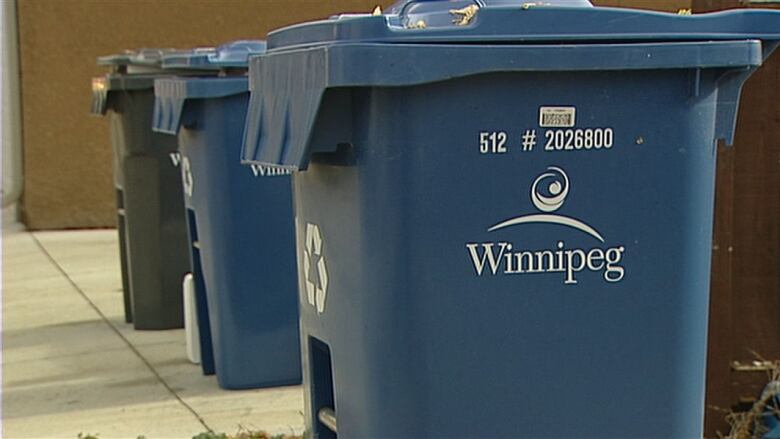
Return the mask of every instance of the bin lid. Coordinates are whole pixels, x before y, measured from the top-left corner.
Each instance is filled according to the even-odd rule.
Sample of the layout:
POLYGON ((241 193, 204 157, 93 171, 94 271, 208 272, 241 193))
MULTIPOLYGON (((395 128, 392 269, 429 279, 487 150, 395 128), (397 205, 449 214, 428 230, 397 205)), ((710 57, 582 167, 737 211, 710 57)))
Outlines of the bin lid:
POLYGON ((97 65, 111 66, 118 70, 126 70, 126 73, 142 73, 159 71, 162 67, 162 61, 164 56, 184 52, 184 51, 171 48, 144 48, 136 50, 129 50, 116 54, 99 57, 97 60, 97 65))
POLYGON ((109 95, 115 90, 139 90, 148 89, 153 87, 155 75, 159 75, 162 71, 162 55, 176 53, 177 49, 167 48, 146 48, 135 50, 126 50, 120 53, 97 58, 97 64, 111 67, 112 71, 106 75, 92 79, 92 90, 91 113, 95 115, 105 115, 109 107, 109 95))
POLYGON ((589 42, 650 42, 732 40, 755 39, 780 40, 780 11, 758 10, 733 10, 703 14, 680 14, 621 8, 595 7, 585 0, 403 0, 390 7, 385 13, 336 15, 328 19, 289 26, 270 33, 268 39, 268 50, 340 42, 430 43, 543 42, 576 43, 589 42))
POLYGON ((105 115, 110 105, 110 94, 115 91, 145 90, 154 88, 154 80, 162 76, 170 76, 174 74, 182 76, 205 75, 213 76, 217 73, 213 68, 193 67, 185 69, 163 68, 163 60, 167 57, 188 55, 192 51, 170 48, 144 48, 136 50, 127 50, 120 53, 97 58, 97 64, 112 67, 112 71, 105 76, 92 79, 92 94, 91 113, 97 115, 105 115))
POLYGON ((338 143, 350 143, 351 127, 336 123, 328 126, 328 142, 312 141, 317 120, 333 120, 333 113, 350 107, 321 109, 326 91, 354 87, 402 87, 496 72, 562 71, 614 71, 668 69, 722 69, 725 73, 719 81, 714 136, 732 143, 741 84, 780 43, 780 11, 749 9, 690 15, 592 6, 587 0, 401 0, 384 12, 342 15, 284 28, 269 34, 267 53, 250 59, 249 86, 251 92, 242 147, 242 161, 299 170, 306 169, 312 153, 332 151, 338 143))
POLYGON ((188 51, 162 54, 162 68, 173 68, 207 70, 220 70, 228 68, 248 68, 248 61, 251 56, 264 53, 266 48, 265 40, 239 40, 216 47, 198 48, 188 51))
POLYGON ((154 81, 155 97, 152 126, 153 131, 166 134, 177 135, 181 126, 184 107, 187 100, 198 99, 216 99, 248 93, 248 78, 244 75, 239 76, 213 77, 187 77, 159 78, 154 81))

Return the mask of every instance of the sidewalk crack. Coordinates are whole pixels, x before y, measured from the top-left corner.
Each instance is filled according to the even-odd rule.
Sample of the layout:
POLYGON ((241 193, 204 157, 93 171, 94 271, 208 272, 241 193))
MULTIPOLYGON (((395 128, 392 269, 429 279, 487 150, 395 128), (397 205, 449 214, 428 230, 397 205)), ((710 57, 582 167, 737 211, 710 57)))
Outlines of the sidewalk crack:
POLYGON ((183 400, 178 394, 165 380, 157 371, 154 367, 141 353, 121 332, 107 317, 90 299, 86 294, 47 250, 34 233, 29 234, 38 247, 59 272, 65 277, 70 284, 95 312, 99 315, 103 322, 111 328, 114 332, 141 361, 172 396, 195 417, 202 426, 210 433, 214 433, 214 431, 193 407, 183 400))

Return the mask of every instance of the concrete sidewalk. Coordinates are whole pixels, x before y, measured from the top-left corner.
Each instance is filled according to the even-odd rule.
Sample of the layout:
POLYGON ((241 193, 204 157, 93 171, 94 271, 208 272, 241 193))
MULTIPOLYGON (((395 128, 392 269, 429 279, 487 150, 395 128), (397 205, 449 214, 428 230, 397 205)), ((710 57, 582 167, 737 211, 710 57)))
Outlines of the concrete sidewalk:
POLYGON ((303 429, 303 398, 300 386, 249 391, 224 391, 218 387, 215 377, 202 376, 200 366, 189 363, 186 357, 183 330, 157 331, 136 331, 124 321, 116 230, 29 233, 21 231, 4 231, 2 247, 2 408, 3 438, 76 438, 80 432, 98 434, 100 438, 135 438, 140 435, 152 438, 187 438, 205 431, 235 433, 240 428, 266 431, 272 434, 300 434, 303 429))

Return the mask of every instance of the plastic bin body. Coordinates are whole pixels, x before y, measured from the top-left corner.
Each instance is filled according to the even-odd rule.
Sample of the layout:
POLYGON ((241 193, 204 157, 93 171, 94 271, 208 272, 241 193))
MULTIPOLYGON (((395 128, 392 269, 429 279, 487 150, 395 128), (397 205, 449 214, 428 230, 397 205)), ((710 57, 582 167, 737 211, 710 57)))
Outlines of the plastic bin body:
POLYGON ((184 274, 190 271, 181 183, 176 144, 170 137, 152 132, 151 128, 154 93, 152 87, 144 89, 115 91, 111 100, 110 115, 112 136, 123 177, 123 200, 126 256, 131 294, 133 323, 136 329, 169 329, 183 327, 181 284, 184 274))
POLYGON ((162 53, 174 53, 172 49, 142 49, 142 50, 99 58, 98 64, 112 66, 112 72, 104 77, 93 79, 92 113, 109 116, 113 154, 114 182, 116 191, 119 241, 125 311, 125 320, 133 323, 136 329, 152 330, 180 328, 183 324, 182 295, 181 282, 190 265, 187 249, 187 231, 184 218, 183 199, 179 174, 179 158, 175 143, 169 137, 152 132, 151 126, 154 103, 153 80, 159 73, 162 53))
MULTIPOLYGON (((682 20, 677 16, 613 10, 486 8, 465 29, 435 29, 435 16, 426 27, 371 33, 396 21, 416 23, 419 17, 342 18, 278 32, 268 39, 273 51, 252 61, 249 73, 253 86, 242 160, 301 170, 293 175, 307 427, 315 437, 335 437, 316 417, 322 408, 335 407, 339 437, 693 438, 702 436, 711 235, 717 139, 731 140, 740 84, 773 48, 745 36, 697 43, 676 35, 666 42, 658 25, 655 42, 638 43, 630 36, 588 33, 585 42, 561 44, 555 23, 544 22, 554 14, 581 14, 641 30, 646 20, 682 20), (501 31, 503 13, 518 34, 515 43, 501 31), (316 38, 334 38, 318 45, 316 38)), ((725 15, 686 20, 685 26, 696 28, 725 15)), ((773 28, 780 29, 777 15, 769 14, 773 28)))
POLYGON ((198 257, 202 268, 217 378, 221 387, 229 389, 267 387, 301 383, 301 373, 292 199, 289 172, 242 166, 239 160, 242 134, 249 95, 246 76, 240 77, 175 79, 157 80, 156 130, 174 134, 178 132, 179 150, 182 156, 185 201, 192 227, 197 229, 198 257), (203 93, 186 92, 188 85, 196 88, 203 93))
MULTIPOLYGON (((126 240, 126 226, 124 202, 124 175, 122 161, 122 151, 119 150, 120 142, 112 140, 123 135, 121 125, 112 124, 110 126, 112 154, 112 165, 117 217, 117 225, 120 265, 125 323, 132 323, 132 301, 129 269, 128 264, 128 252, 126 240)), ((93 78, 93 98, 91 110, 93 114, 105 115, 108 107, 108 94, 106 78, 93 78)))
POLYGON ((570 437, 628 437, 690 438, 700 436, 704 391, 709 265, 715 156, 711 139, 695 139, 696 133, 711 131, 712 101, 694 103, 710 110, 692 118, 687 73, 662 71, 616 76, 611 73, 490 75, 404 89, 365 89, 353 93, 355 137, 357 167, 340 167, 314 162, 294 178, 299 248, 305 246, 307 224, 319 226, 328 276, 326 311, 319 316, 315 307, 301 305, 304 336, 325 342, 330 347, 340 434, 346 437, 570 437), (584 118, 593 115, 593 126, 615 127, 615 147, 610 151, 543 151, 543 141, 525 154, 514 146, 513 156, 478 156, 478 133, 488 127, 508 130, 516 140, 538 119, 538 107, 552 102, 570 102, 584 118), (603 271, 575 273, 567 285, 567 273, 505 274, 504 258, 495 276, 488 263, 476 273, 487 244, 496 255, 502 245, 514 251, 558 251, 561 242, 565 251, 602 250, 613 253, 625 275, 619 282, 606 282, 603 271), (505 220, 539 213, 530 197, 531 186, 551 165, 564 169, 570 181, 570 194, 557 214, 578 219, 595 228, 606 242, 565 225, 531 223, 488 232, 489 228, 505 220), (447 130, 431 130, 430 115, 447 113, 447 130), (454 114, 450 109, 470 106, 505 110, 454 114), (369 109, 395 113, 394 117, 377 117, 369 109), (476 243, 477 263, 468 248, 476 243), (644 102, 629 111, 627 102, 644 102), (610 93, 594 100, 607 85, 610 93))

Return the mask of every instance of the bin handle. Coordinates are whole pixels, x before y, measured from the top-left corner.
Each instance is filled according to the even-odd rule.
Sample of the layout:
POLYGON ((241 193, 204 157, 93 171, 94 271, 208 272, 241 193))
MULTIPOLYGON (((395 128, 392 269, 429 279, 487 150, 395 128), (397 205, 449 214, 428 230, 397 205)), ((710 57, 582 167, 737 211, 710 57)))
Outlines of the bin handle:
POLYGON ((318 411, 317 416, 319 422, 329 429, 335 433, 337 433, 337 421, 335 411, 332 407, 323 407, 318 411))

